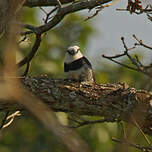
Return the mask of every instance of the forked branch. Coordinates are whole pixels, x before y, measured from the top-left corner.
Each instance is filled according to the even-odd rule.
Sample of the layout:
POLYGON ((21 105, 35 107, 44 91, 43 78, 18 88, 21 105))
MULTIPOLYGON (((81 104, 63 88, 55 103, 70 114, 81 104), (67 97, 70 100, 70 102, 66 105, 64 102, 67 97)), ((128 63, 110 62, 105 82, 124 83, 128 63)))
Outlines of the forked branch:
POLYGON ((142 73, 149 77, 151 77, 151 73, 150 69, 152 69, 152 65, 151 64, 147 66, 143 65, 136 54, 135 57, 133 57, 128 53, 132 50, 135 49, 137 45, 140 45, 146 48, 151 49, 151 47, 147 45, 146 45, 134 35, 133 36, 139 43, 140 44, 136 43, 134 44, 136 45, 131 48, 128 48, 124 40, 124 37, 121 38, 125 51, 121 54, 118 54, 114 56, 110 56, 102 55, 102 57, 103 57, 114 62, 115 63, 116 63, 126 68, 142 73), (129 57, 128 58, 131 62, 133 66, 129 66, 116 60, 116 59, 120 59, 118 58, 122 57, 125 56, 129 57))
POLYGON ((30 62, 38 50, 39 47, 41 42, 41 35, 37 34, 36 35, 36 39, 34 44, 29 54, 22 60, 17 64, 19 67, 24 66, 22 65, 28 64, 29 66, 30 62))

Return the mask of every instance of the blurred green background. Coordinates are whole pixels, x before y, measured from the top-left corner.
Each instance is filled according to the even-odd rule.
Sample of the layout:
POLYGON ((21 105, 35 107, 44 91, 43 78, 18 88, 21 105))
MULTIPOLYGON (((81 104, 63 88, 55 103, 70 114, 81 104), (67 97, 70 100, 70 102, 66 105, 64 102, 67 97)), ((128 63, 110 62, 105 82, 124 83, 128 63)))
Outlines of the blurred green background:
MULTIPOLYGON (((53 29, 42 36, 42 42, 40 47, 37 53, 31 63, 30 70, 28 74, 32 76, 38 75, 42 75, 46 74, 52 77, 56 78, 60 78, 64 77, 63 67, 64 57, 65 52, 67 47, 72 44, 75 44, 80 46, 82 52, 85 53, 85 49, 88 43, 88 39, 92 36, 95 36, 97 32, 91 22, 84 22, 85 16, 76 13, 68 16, 58 25, 53 29)), ((14 122, 7 128, 0 132, 0 152, 66 152, 66 149, 62 143, 59 139, 49 132, 41 125, 37 119, 27 112, 22 112, 22 116, 15 118, 14 122)), ((122 134, 122 129, 120 123, 106 123, 102 124, 98 124, 86 126, 76 129, 76 132, 87 142, 89 146, 91 151, 96 152, 117 152, 122 151, 120 144, 118 144, 112 141, 111 138, 114 137, 119 139, 122 134)), ((137 88, 147 88, 149 81, 145 76, 141 74, 127 69, 109 62, 105 59, 101 64, 101 62, 97 63, 99 68, 95 68, 96 81, 99 83, 108 83, 125 82, 131 86, 137 88)), ((25 23, 36 25, 39 25, 40 21, 39 16, 40 9, 36 8, 24 8, 23 12, 21 16, 21 20, 25 23)), ((21 60, 25 56, 27 55, 31 48, 34 41, 34 36, 32 35, 27 36, 27 40, 19 45, 19 50, 16 55, 17 55, 17 61, 21 60)), ((133 143, 138 143, 143 145, 146 143, 143 137, 137 129, 133 128, 130 139, 133 143)), ((67 118, 67 114, 60 112, 56 114, 60 121, 65 125, 72 124, 67 118)), ((128 152, 135 152, 140 151, 129 147, 128 152)), ((22 67, 19 71, 20 75, 24 73, 25 67, 22 67)), ((89 119, 94 120, 98 118, 96 117, 89 118, 91 117, 84 116, 85 119, 89 119)), ((125 57, 123 62, 129 65, 130 63, 125 57)), ((0 113, 0 118, 3 118, 4 114, 0 113)), ((127 126, 126 124, 123 125, 127 126)))

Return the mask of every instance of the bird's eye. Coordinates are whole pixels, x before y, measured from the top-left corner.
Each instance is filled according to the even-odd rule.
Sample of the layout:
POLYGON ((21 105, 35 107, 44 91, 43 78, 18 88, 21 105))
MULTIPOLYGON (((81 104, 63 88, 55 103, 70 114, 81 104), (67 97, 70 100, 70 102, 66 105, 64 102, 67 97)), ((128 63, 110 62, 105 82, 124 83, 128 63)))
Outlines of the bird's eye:
POLYGON ((70 55, 74 55, 75 54, 75 50, 67 50, 67 51, 70 55))
POLYGON ((74 55, 75 54, 75 50, 71 50, 71 54, 74 55))

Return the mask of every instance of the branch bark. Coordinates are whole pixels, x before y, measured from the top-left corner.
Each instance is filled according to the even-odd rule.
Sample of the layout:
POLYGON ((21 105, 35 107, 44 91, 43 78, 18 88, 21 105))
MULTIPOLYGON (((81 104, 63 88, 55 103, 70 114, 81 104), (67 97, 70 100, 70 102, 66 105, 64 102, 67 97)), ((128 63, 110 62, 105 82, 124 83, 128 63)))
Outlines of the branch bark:
MULTIPOLYGON (((57 4, 57 0, 26 0, 26 3, 25 1, 24 6, 30 7, 34 7, 45 6, 43 7, 47 6, 45 7, 50 6, 56 6, 57 4)), ((61 4, 65 4, 70 3, 76 1, 74 0, 60 0, 61 4)), ((112 1, 113 0, 108 0, 108 2, 112 1)), ((103 4, 105 0, 100 0, 103 1, 103 4)))
MULTIPOLYGON (((152 100, 152 93, 144 90, 136 90, 135 88, 131 88, 124 83, 110 84, 83 84, 70 82, 63 79, 51 79, 46 76, 40 77, 26 77, 21 79, 23 85, 27 88, 43 101, 47 106, 55 111, 73 112, 79 115, 101 116, 108 120, 106 121, 108 122, 125 121, 129 123, 133 123, 131 118, 134 117, 136 121, 144 132, 152 136, 152 108, 151 104, 152 100)), ((18 110, 22 110, 25 108, 15 102, 11 102, 0 99, 0 110, 12 110, 10 109, 18 110)))
MULTIPOLYGON (((24 6, 30 7, 34 7, 47 6, 56 6, 57 4, 57 0, 26 0, 26 3, 25 1, 24 6)), ((75 1, 73 0, 62 0, 61 3, 61 4, 65 4, 75 1)))

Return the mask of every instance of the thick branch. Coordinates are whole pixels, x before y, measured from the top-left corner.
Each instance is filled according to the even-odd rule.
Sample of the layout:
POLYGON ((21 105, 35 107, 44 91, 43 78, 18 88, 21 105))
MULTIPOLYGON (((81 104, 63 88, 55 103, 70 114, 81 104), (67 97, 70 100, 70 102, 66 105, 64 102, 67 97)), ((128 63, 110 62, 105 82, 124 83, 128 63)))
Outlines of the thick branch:
POLYGON ((55 26, 68 14, 78 11, 85 9, 91 9, 97 6, 99 6, 106 3, 110 2, 112 0, 97 0, 93 1, 95 0, 87 1, 89 0, 85 0, 83 1, 82 1, 68 5, 69 6, 65 6, 59 9, 57 13, 53 18, 53 19, 49 21, 49 22, 41 26, 37 27, 36 27, 29 25, 24 25, 25 28, 29 29, 34 33, 41 34, 48 31, 49 30, 55 26))
MULTIPOLYGON (((56 6, 57 4, 57 0, 26 0, 26 3, 25 1, 24 6, 32 7, 47 6, 56 6)), ((61 4, 65 4, 75 1, 73 0, 62 0, 61 3, 61 4)))
MULTIPOLYGON (((105 118, 109 122, 119 121, 122 120, 128 122, 132 122, 131 118, 133 115, 137 122, 146 134, 152 135, 152 109, 151 105, 152 97, 152 93, 146 91, 138 90, 128 87, 125 83, 111 84, 104 84, 106 85, 98 84, 89 84, 91 85, 68 82, 62 79, 52 79, 45 76, 43 77, 27 77, 22 79, 23 84, 32 92, 37 96, 52 109, 55 111, 72 112, 76 113, 80 115, 88 115, 101 116, 105 118)), ((0 109, 3 110, 18 109, 20 110, 24 108, 14 102, 3 101, 1 98, 0 103, 0 109)))
MULTIPOLYGON (((56 6, 57 4, 57 0, 26 0, 26 3, 25 1, 24 6, 32 7, 47 6, 56 6)), ((60 0, 61 4, 65 4, 70 3, 76 1, 74 0, 61 0, 61 2, 60 0)), ((108 0, 108 2, 112 1, 113 0, 108 0)), ((104 0, 100 0, 103 1, 104 3, 104 0)))

